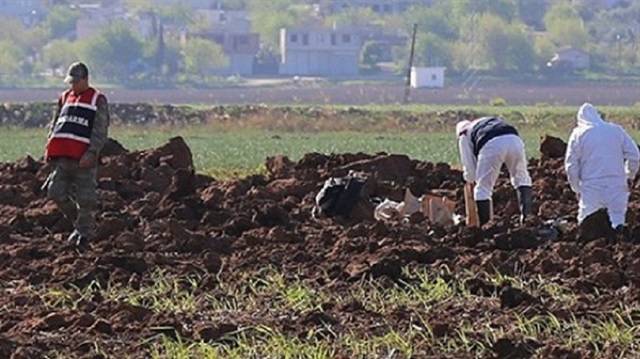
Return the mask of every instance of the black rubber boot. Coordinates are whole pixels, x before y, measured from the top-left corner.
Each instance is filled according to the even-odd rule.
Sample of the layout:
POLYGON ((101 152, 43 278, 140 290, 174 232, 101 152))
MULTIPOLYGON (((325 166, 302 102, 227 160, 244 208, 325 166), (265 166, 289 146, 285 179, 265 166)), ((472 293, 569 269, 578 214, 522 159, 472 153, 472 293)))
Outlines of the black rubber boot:
POLYGON ((81 235, 77 230, 74 230, 70 235, 68 238, 68 242, 72 245, 76 247, 75 248, 79 253, 83 253, 87 251, 89 248, 89 238, 86 237, 81 235))
POLYGON ((615 230, 615 239, 616 243, 626 242, 630 242, 630 236, 628 235, 626 226, 625 226, 621 224, 617 226, 614 230, 615 230))
POLYGON ((491 215, 491 201, 489 200, 477 200, 476 203, 477 210, 479 222, 480 226, 482 226, 488 222, 489 222, 491 215))
POLYGON ((520 223, 523 224, 526 218, 528 218, 531 214, 533 209, 532 196, 532 186, 521 186, 517 188, 517 196, 521 214, 520 219, 520 223))
POLYGON ((89 240, 88 238, 83 236, 79 236, 74 244, 76 249, 79 253, 85 253, 89 248, 89 240))
POLYGON ((80 237, 80 233, 77 230, 73 230, 69 236, 68 235, 67 241, 72 244, 75 244, 79 237, 80 237))

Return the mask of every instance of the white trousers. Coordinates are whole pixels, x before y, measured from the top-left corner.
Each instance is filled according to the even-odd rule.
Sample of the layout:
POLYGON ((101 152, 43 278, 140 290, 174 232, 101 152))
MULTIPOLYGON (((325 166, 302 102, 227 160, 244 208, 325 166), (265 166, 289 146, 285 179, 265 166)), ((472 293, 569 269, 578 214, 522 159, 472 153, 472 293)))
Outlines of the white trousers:
POLYGON ((581 182, 579 199, 578 222, 580 223, 588 216, 602 208, 606 208, 613 228, 625 224, 625 218, 629 197, 629 192, 626 182, 626 178, 614 179, 616 180, 608 179, 590 180, 585 182, 581 182))
POLYGON ((519 136, 513 135, 504 135, 493 138, 486 143, 479 152, 476 171, 476 184, 474 188, 474 200, 490 200, 492 196, 494 186, 499 176, 502 165, 505 164, 509 172, 511 185, 516 188, 523 186, 532 186, 532 181, 527 169, 527 163, 523 141, 519 136))

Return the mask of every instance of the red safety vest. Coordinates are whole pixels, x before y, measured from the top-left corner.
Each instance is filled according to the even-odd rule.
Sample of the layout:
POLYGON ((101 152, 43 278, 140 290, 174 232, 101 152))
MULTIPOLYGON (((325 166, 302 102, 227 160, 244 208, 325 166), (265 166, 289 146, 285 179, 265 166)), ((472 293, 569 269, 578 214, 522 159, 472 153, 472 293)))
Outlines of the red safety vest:
POLYGON ((60 110, 47 144, 46 149, 46 154, 47 158, 65 157, 76 159, 80 159, 87 149, 90 143, 91 133, 96 115, 97 109, 97 102, 100 96, 103 96, 100 92, 91 87, 80 94, 74 94, 72 90, 68 90, 61 94, 58 101, 60 110))

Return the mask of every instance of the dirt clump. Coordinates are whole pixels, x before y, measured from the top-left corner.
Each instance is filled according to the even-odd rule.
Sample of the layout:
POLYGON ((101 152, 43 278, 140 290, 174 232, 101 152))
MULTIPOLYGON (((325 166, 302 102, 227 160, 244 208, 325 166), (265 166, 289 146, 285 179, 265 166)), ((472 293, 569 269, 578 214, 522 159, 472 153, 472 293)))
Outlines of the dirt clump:
POLYGON ((561 158, 565 156, 567 145, 564 141, 556 137, 545 135, 541 140, 539 149, 543 160, 553 158, 561 158))

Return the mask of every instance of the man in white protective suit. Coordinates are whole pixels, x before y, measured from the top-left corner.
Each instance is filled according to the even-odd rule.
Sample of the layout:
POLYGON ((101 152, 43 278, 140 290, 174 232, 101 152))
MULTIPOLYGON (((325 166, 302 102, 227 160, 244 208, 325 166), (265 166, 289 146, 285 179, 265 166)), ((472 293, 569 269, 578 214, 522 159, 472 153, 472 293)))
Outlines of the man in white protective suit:
POLYGON ((582 223, 584 219, 601 208, 607 208, 609 218, 618 238, 622 240, 625 230, 625 220, 630 190, 639 168, 640 153, 635 142, 621 126, 604 121, 592 104, 584 103, 580 108, 577 114, 577 125, 573 130, 569 140, 565 157, 565 168, 571 188, 578 196, 579 202, 578 222, 582 223))
POLYGON ((515 128, 503 120, 497 117, 482 117, 477 119, 461 121, 456 126, 456 130, 463 169, 464 180, 469 183, 475 182, 473 194, 476 205, 480 227, 491 219, 491 201, 493 190, 503 164, 507 167, 510 177, 510 182, 516 189, 521 215, 520 219, 521 223, 532 213, 532 181, 528 172, 524 144, 515 128))

